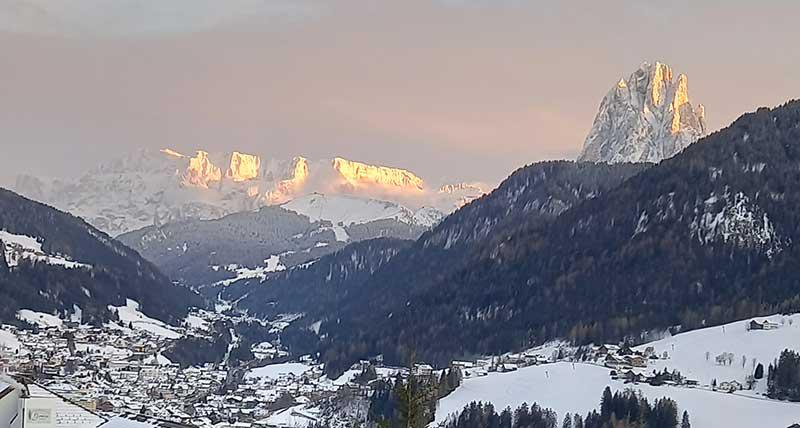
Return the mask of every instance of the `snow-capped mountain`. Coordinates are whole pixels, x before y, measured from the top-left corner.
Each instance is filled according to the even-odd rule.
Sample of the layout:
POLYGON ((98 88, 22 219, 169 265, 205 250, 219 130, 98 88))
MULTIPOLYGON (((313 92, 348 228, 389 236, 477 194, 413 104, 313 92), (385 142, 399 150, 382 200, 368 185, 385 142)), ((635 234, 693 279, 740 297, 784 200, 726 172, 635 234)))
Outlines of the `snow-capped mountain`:
POLYGON ((706 131, 704 107, 699 104, 694 107, 689 99, 687 77, 682 73, 674 80, 672 70, 668 65, 657 62, 653 64, 644 63, 626 79, 620 79, 602 100, 599 110, 578 160, 597 162, 657 162, 675 155, 704 135, 706 131))
POLYGON ((236 151, 214 154, 201 150, 191 157, 170 149, 158 150, 141 150, 106 162, 76 179, 66 180, 19 176, 14 190, 83 218, 96 227, 114 236, 145 227, 192 219, 206 220, 270 205, 279 205, 316 193, 332 198, 338 195, 346 198, 335 199, 335 207, 329 204, 315 215, 316 206, 302 207, 309 200, 320 201, 319 196, 310 196, 286 207, 318 219, 337 223, 351 217, 364 222, 392 217, 410 225, 430 226, 442 218, 442 212, 449 212, 483 193, 481 188, 453 185, 429 186, 424 179, 405 169, 372 165, 340 158, 312 161, 299 156, 288 160, 275 159, 236 151))

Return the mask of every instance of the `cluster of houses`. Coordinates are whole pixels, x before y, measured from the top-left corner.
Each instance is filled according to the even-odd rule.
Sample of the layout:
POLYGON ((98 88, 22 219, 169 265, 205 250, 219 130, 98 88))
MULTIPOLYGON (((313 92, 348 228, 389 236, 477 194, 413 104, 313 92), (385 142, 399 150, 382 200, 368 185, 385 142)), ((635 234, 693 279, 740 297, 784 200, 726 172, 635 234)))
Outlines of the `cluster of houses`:
MULTIPOLYGON (((64 324, 28 330, 6 325, 0 326, 0 337, 15 337, 15 347, 0 340, 0 373, 41 385, 49 391, 99 415, 133 415, 155 421, 170 421, 177 426, 209 428, 279 428, 298 425, 298 417, 304 426, 315 419, 314 402, 337 393, 346 383, 332 381, 323 376, 321 368, 307 361, 309 369, 302 373, 285 373, 265 378, 243 377, 231 383, 231 371, 222 365, 208 364, 198 367, 183 368, 167 359, 161 352, 165 347, 167 339, 149 331, 64 324)), ((255 350, 258 354, 271 357, 286 355, 278 344, 261 343, 255 350)))

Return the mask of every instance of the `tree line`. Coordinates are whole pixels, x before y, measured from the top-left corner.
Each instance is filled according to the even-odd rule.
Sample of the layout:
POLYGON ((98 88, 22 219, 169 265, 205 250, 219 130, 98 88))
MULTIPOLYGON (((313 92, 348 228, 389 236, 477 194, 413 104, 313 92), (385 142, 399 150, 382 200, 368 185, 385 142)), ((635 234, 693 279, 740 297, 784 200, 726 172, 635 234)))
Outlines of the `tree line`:
POLYGON ((652 404, 637 391, 629 390, 612 393, 608 386, 603 393, 599 410, 593 410, 585 415, 566 413, 559 426, 557 414, 551 409, 543 408, 536 403, 529 405, 524 403, 516 409, 507 408, 498 413, 491 403, 472 402, 456 417, 450 419, 444 424, 444 428, 652 428, 692 428, 688 412, 684 411, 679 422, 677 405, 674 400, 667 398, 656 399, 652 404))

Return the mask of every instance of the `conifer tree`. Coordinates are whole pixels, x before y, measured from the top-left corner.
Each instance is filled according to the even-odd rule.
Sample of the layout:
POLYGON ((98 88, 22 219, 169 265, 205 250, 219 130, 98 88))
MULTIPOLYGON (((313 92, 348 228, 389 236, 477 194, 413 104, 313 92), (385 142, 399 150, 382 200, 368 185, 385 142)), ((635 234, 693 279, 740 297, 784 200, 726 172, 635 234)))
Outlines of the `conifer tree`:
POLYGON ((681 428, 691 428, 690 420, 689 419, 689 415, 687 411, 684 411, 682 417, 681 428))
POLYGON ((572 418, 570 414, 568 413, 567 413, 564 418, 562 425, 562 428, 573 428, 572 418))

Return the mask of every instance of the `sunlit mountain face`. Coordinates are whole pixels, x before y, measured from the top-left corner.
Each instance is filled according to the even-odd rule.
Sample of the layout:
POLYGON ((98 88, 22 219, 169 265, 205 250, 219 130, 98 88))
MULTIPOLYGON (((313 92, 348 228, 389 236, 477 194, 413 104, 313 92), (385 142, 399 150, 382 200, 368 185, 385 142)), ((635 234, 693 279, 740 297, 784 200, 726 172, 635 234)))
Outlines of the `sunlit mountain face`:
POLYGON ((365 163, 341 158, 310 160, 300 156, 289 159, 277 159, 267 156, 236 151, 216 153, 200 150, 192 154, 184 154, 172 149, 135 151, 106 162, 77 178, 66 180, 48 180, 26 175, 17 178, 15 190, 30 197, 41 200, 86 219, 90 223, 114 236, 147 226, 189 219, 215 219, 231 213, 250 210, 263 206, 283 204, 310 194, 340 195, 395 203, 413 212, 425 208, 426 213, 439 212, 434 217, 439 218, 485 193, 490 187, 481 183, 448 183, 433 179, 429 181, 406 169, 365 163))

